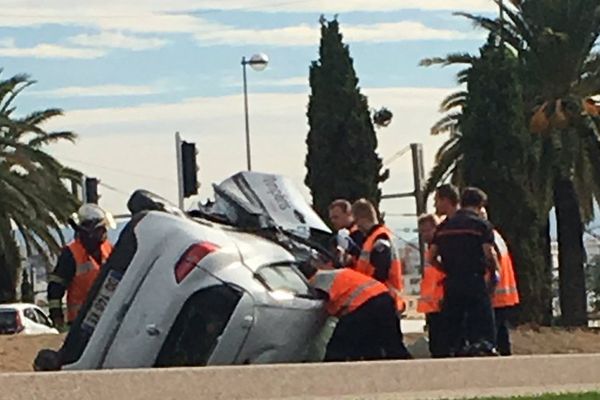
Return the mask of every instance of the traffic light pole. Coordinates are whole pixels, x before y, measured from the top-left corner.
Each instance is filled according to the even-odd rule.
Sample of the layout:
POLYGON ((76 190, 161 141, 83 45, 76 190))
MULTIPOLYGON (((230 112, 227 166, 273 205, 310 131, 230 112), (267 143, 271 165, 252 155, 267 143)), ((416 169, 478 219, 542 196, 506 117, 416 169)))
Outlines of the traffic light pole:
POLYGON ((185 209, 184 208, 184 187, 183 176, 182 153, 181 146, 182 144, 181 137, 178 131, 175 133, 176 155, 177 174, 178 178, 177 180, 178 184, 178 205, 181 210, 185 209))

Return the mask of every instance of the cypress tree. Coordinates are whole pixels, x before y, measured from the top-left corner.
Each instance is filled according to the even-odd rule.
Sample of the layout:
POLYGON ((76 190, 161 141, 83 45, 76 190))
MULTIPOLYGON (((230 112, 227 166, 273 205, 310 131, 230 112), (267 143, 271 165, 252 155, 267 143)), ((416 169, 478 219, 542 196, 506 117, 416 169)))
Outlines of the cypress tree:
POLYGON ((311 90, 307 115, 310 128, 306 141, 308 148, 305 164, 307 169, 305 181, 312 194, 314 207, 321 216, 326 216, 329 203, 337 198, 345 198, 351 201, 365 197, 378 206, 381 195, 379 184, 388 178, 388 171, 382 172, 382 162, 377 153, 377 139, 370 115, 367 98, 361 93, 348 46, 344 44, 338 20, 327 21, 321 17, 321 36, 319 54, 319 60, 311 63, 310 70, 310 82, 311 90))
POLYGON ((31 303, 35 302, 34 301, 34 295, 32 283, 30 277, 25 268, 22 268, 22 272, 21 293, 21 302, 31 303))

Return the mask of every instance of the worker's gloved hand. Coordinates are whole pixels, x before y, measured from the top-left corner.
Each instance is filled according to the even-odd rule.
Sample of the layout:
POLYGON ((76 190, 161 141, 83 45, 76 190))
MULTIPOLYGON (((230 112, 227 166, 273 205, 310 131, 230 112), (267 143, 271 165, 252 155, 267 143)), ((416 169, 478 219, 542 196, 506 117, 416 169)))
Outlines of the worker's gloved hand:
POLYGON ((337 246, 346 251, 350 248, 350 243, 352 240, 349 231, 346 229, 340 229, 337 234, 336 238, 337 244, 337 246))

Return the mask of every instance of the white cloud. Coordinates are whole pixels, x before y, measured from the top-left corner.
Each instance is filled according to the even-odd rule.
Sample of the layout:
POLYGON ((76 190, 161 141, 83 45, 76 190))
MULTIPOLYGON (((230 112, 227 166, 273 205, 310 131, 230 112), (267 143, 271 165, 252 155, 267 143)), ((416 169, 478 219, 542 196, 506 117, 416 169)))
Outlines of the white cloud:
MULTIPOLYGON (((279 79, 267 80, 252 80, 252 86, 269 87, 280 87, 303 86, 308 87, 309 85, 308 76, 297 76, 293 77, 279 79)), ((234 84, 231 86, 239 86, 239 80, 234 84)))
MULTIPOLYGON (((176 201, 176 187, 173 134, 179 130, 185 139, 196 142, 199 153, 201 197, 206 198, 212 194, 211 184, 245 168, 244 125, 242 95, 231 96, 191 98, 181 102, 161 104, 148 104, 132 107, 83 110, 67 110, 66 115, 48 123, 47 129, 72 129, 80 134, 80 140, 76 146, 65 144, 54 146, 53 151, 70 165, 83 168, 86 173, 97 176, 106 183, 129 193, 137 188, 144 187, 176 201), (72 163, 72 159, 80 159, 82 163, 72 163), (102 165, 109 168, 96 167, 90 164, 102 165), (114 171, 116 165, 122 172, 114 171), (172 182, 164 181, 171 176, 172 182)), ((253 93, 250 102, 250 125, 253 165, 256 170, 280 173, 289 176, 308 194, 303 185, 304 174, 305 140, 308 129, 306 116, 307 94, 253 93)), ((434 153, 445 138, 429 136, 429 128, 439 117, 438 104, 452 89, 430 88, 387 88, 383 89, 364 89, 371 107, 386 106, 394 112, 394 119, 390 127, 378 131, 379 151, 385 160, 409 143, 420 142, 424 144, 426 170, 432 165, 434 153)), ((392 176, 384 186, 385 193, 412 191, 411 158, 407 156, 390 164, 392 176)), ((119 213, 125 211, 126 196, 103 189, 103 203, 113 211, 119 213)), ((391 212, 412 212, 415 202, 399 200, 384 203, 385 210, 391 212)))
POLYGON ((196 8, 193 1, 184 1, 154 2, 148 1, 124 2, 120 0, 88 0, 84 2, 67 0, 53 0, 51 5, 41 5, 35 0, 4 0, 2 6, 3 11, 0 15, 0 27, 14 27, 37 26, 52 24, 72 26, 92 27, 102 30, 115 30, 146 33, 176 33, 195 32, 213 27, 217 25, 195 16, 185 14, 184 11, 196 8))
POLYGON ((230 26, 217 30, 207 31, 196 34, 196 37, 200 45, 212 45, 216 44, 225 45, 234 45, 257 44, 268 46, 286 46, 313 45, 319 41, 320 33, 317 25, 300 24, 300 25, 268 29, 250 29, 238 28, 230 26))
POLYGON ((407 21, 402 21, 393 23, 384 23, 369 25, 344 25, 342 28, 343 35, 351 42, 389 42, 413 40, 444 40, 467 39, 478 38, 479 36, 473 33, 468 33, 451 30, 434 28, 428 27, 419 22, 407 21))
POLYGON ((71 97, 104 97, 109 96, 113 97, 120 96, 138 96, 158 94, 164 92, 164 90, 156 86, 148 85, 130 85, 106 84, 105 85, 85 86, 73 86, 47 90, 32 91, 28 94, 38 97, 66 98, 71 97))
POLYGON ((474 12, 493 12, 497 9, 492 0, 329 0, 325 2, 321 0, 288 1, 252 0, 142 0, 126 2, 119 0, 53 0, 51 4, 41 5, 39 0, 3 0, 0 18, 0 27, 37 26, 47 24, 56 24, 92 27, 104 30, 118 30, 134 32, 195 33, 220 28, 220 24, 208 21, 204 17, 210 18, 211 12, 217 10, 229 10, 258 11, 270 13, 289 12, 332 13, 354 12, 358 11, 385 12, 406 9, 441 10, 460 10, 474 12))
MULTIPOLYGON (((295 87, 302 86, 308 88, 309 84, 308 76, 303 75, 301 76, 296 76, 284 78, 264 79, 259 79, 253 78, 249 84, 252 87, 295 87)), ((221 85, 225 87, 241 87, 242 83, 242 76, 228 76, 222 79, 221 85)))
POLYGON ((0 48, 5 47, 15 47, 16 43, 14 38, 6 37, 8 38, 0 38, 0 48))
POLYGON ((318 12, 335 13, 357 11, 382 12, 406 9, 441 10, 458 10, 484 12, 495 11, 497 8, 491 0, 367 0, 329 0, 325 1, 319 0, 287 1, 277 2, 270 1, 226 0, 211 0, 207 1, 194 1, 198 8, 208 8, 226 10, 251 10, 269 12, 318 12))
MULTIPOLYGON (((256 44, 276 46, 299 46, 308 45, 312 46, 319 42, 320 32, 318 24, 311 25, 305 24, 300 25, 267 29, 248 29, 228 27, 217 30, 204 32, 195 35, 201 45, 211 45, 216 44, 227 45, 256 44)), ((392 42, 412 40, 433 40, 479 39, 481 35, 476 33, 468 33, 444 29, 439 29, 428 27, 419 22, 409 21, 400 21, 402 22, 358 25, 345 24, 341 30, 347 42, 355 43, 362 42, 372 43, 383 42, 392 42)))
POLYGON ((158 48, 165 46, 168 42, 167 40, 153 37, 144 37, 124 34, 120 32, 112 32, 107 31, 96 34, 82 34, 71 37, 67 39, 70 43, 88 47, 113 48, 134 50, 134 51, 158 48))
POLYGON ((42 43, 32 47, 17 47, 13 46, 7 47, 0 47, 0 56, 9 57, 20 57, 43 58, 64 58, 87 59, 92 59, 101 57, 105 54, 104 50, 88 48, 81 48, 67 47, 58 45, 42 43))

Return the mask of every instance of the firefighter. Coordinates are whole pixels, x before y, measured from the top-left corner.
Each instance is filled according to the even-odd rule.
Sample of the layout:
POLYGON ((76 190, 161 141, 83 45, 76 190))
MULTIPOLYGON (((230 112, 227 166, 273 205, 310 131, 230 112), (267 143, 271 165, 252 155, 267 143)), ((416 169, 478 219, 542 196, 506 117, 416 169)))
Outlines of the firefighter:
POLYGON ((310 279, 311 285, 327 298, 327 310, 330 315, 339 318, 338 322, 326 350, 324 361, 349 361, 391 359, 407 359, 412 358, 404 345, 398 317, 396 313, 395 303, 386 286, 378 281, 365 275, 348 268, 331 270, 318 270, 310 279))
POLYGON ((386 285, 395 301, 397 309, 400 314, 404 312, 406 307, 402 295, 403 284, 402 265, 396 248, 392 239, 393 235, 387 227, 379 223, 376 210, 372 203, 365 199, 361 199, 352 204, 352 212, 357 226, 365 236, 360 256, 354 268, 357 271, 374 278, 386 285))
MULTIPOLYGON (((449 354, 444 323, 444 317, 441 310, 444 292, 443 287, 445 278, 445 274, 437 264, 431 264, 426 261, 422 275, 420 290, 420 296, 417 303, 417 311, 425 314, 429 341, 429 350, 432 358, 436 358, 447 357, 449 354)), ((426 214, 419 217, 418 222, 419 233, 428 247, 431 245, 438 222, 436 215, 432 214, 426 214)), ((427 248, 425 259, 428 260, 427 252, 430 250, 427 248)))
POLYGON ((486 274, 495 276, 498 269, 498 262, 494 250, 494 235, 492 226, 479 216, 479 211, 485 204, 487 197, 484 192, 476 188, 466 188, 461 195, 460 209, 436 230, 429 254, 429 263, 436 263, 440 259, 442 268, 446 275, 444 290, 444 301, 442 311, 445 317, 448 340, 451 354, 477 356, 497 355, 494 320, 486 274), (463 338, 467 340, 463 347, 463 338))
MULTIPOLYGON (((513 308, 518 305, 520 301, 512 258, 507 245, 504 239, 498 231, 494 229, 495 247, 499 261, 499 279, 492 294, 492 305, 494 310, 497 346, 499 354, 503 356, 508 356, 512 354, 510 339, 509 322, 509 317, 513 308)), ((481 218, 488 219, 487 211, 484 206, 480 211, 481 218)))
POLYGON ((71 324, 77 316, 87 297, 88 292, 97 276, 103 263, 107 260, 112 251, 112 247, 107 238, 107 231, 109 227, 114 229, 114 222, 111 215, 95 204, 84 204, 79 209, 77 215, 78 222, 74 224, 75 232, 74 240, 63 249, 59 257, 54 271, 50 274, 47 292, 50 316, 55 325, 59 327, 64 325, 64 317, 62 307, 62 299, 66 290, 67 296, 67 324, 71 324))
POLYGON ((434 202, 436 213, 439 217, 444 217, 449 218, 453 216, 458 209, 459 201, 459 192, 456 186, 449 184, 444 184, 435 189, 434 202))

